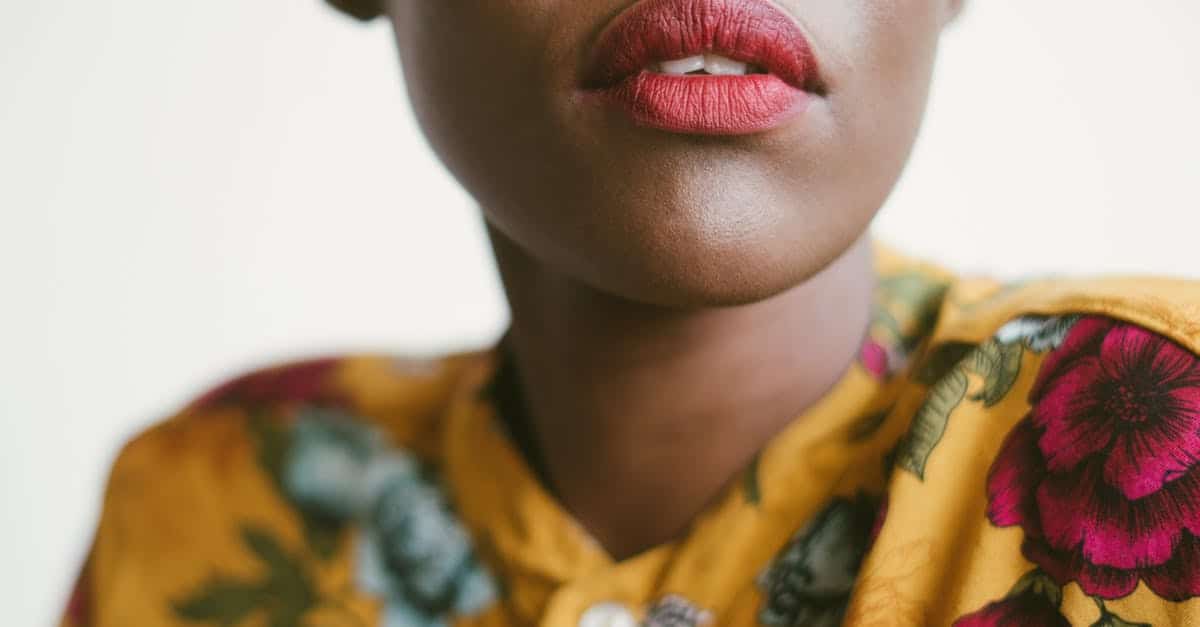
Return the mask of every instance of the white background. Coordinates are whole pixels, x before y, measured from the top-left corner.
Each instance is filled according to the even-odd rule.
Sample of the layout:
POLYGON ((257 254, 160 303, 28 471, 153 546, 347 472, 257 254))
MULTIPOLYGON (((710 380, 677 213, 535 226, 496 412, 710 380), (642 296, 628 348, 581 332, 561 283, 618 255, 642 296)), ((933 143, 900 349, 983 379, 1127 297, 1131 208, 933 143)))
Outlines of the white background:
MULTIPOLYGON (((6 0, 0 4, 0 551, 5 625, 49 625, 88 541, 107 465, 121 441, 224 376, 257 364, 299 355, 370 348, 420 353, 487 343, 501 331, 507 316, 475 210, 429 153, 410 120, 387 28, 338 20, 314 0, 167 2, 159 0, 6 0)), ((881 237, 960 268, 1011 275, 1029 272, 1162 272, 1200 276, 1200 155, 1200 4, 1192 0, 979 0, 948 36, 926 133, 901 188, 877 225, 881 237)))

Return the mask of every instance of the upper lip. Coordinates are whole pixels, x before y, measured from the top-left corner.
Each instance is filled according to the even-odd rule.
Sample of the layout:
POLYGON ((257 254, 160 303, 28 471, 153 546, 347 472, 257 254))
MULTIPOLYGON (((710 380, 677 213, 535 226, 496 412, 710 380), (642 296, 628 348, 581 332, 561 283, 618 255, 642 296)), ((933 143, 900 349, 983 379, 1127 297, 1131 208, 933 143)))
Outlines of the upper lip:
POLYGON ((587 73, 586 86, 596 88, 612 86, 658 63, 705 53, 713 53, 758 66, 796 88, 811 91, 819 90, 817 63, 810 44, 799 25, 788 14, 767 0, 642 0, 617 16, 599 35, 587 73))

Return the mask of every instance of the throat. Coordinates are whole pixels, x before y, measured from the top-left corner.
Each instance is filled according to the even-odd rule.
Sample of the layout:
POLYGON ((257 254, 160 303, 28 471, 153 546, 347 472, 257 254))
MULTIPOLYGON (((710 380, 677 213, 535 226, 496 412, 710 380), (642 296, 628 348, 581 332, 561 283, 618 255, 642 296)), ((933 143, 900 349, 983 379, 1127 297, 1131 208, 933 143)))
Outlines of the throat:
POLYGON ((717 503, 765 444, 790 423, 807 400, 787 393, 770 398, 729 397, 718 402, 708 394, 696 393, 692 402, 671 402, 669 397, 646 403, 638 410, 622 411, 613 403, 594 401, 595 410, 548 420, 533 417, 526 406, 514 364, 506 367, 510 374, 498 377, 495 394, 498 408, 514 443, 545 489, 589 532, 614 560, 621 560, 684 536, 696 517, 717 503), (647 413, 635 418, 634 411, 647 413))
POLYGON ((867 326, 874 279, 869 244, 863 243, 808 282, 766 301, 729 309, 633 315, 627 311, 617 315, 594 306, 567 310, 592 312, 585 321, 541 306, 562 298, 533 298, 535 308, 510 290, 514 322, 501 347, 507 356, 494 385, 495 396, 514 441, 549 493, 616 559, 624 559, 685 535, 695 519, 720 499, 765 445, 833 387, 857 355, 867 326))

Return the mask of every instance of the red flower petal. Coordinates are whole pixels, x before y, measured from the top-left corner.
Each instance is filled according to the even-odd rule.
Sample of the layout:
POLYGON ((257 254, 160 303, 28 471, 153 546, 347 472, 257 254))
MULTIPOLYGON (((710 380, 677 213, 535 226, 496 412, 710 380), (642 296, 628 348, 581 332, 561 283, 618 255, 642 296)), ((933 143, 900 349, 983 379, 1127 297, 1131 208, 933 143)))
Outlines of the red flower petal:
POLYGON ((1096 316, 1087 316, 1080 319, 1070 330, 1061 346, 1050 353, 1043 361, 1037 378, 1031 390, 1030 399, 1035 402, 1042 396, 1044 386, 1055 379, 1080 356, 1096 354, 1099 344, 1110 329, 1118 323, 1110 319, 1096 316))
POLYGON ((1053 549, 1039 536, 1032 536, 1027 531, 1025 539, 1022 544, 1022 552, 1029 561, 1035 563, 1050 576, 1058 585, 1066 585, 1075 579, 1078 569, 1077 563, 1079 559, 1074 554, 1053 549))
POLYGON ((1020 525, 1026 534, 1021 552, 1062 586, 1075 581, 1085 594, 1111 600, 1128 596, 1142 580, 1158 595, 1177 602, 1200 595, 1200 358, 1175 342, 1132 324, 1090 316, 1077 323, 1062 346, 1046 357, 1029 398, 1035 407, 1005 440, 988 476, 989 519, 1001 526, 1020 525))
POLYGON ((65 616, 73 626, 82 627, 91 623, 91 593, 90 566, 86 565, 77 578, 65 611, 65 616))
POLYGON ((1099 352, 1107 377, 1120 381, 1145 370, 1152 358, 1154 352, 1166 342, 1162 338, 1139 327, 1125 323, 1119 323, 1105 335, 1101 343, 1099 352))
POLYGON ((1172 560, 1159 567, 1142 572, 1148 587, 1157 595, 1169 601, 1180 602, 1200 595, 1200 540, 1189 534, 1176 550, 1172 560))
POLYGON ((1109 483, 1120 488, 1129 499, 1138 499, 1157 491, 1166 483, 1177 479, 1200 462, 1200 359, 1173 342, 1139 327, 1126 324, 1113 329, 1105 338, 1101 346, 1101 363, 1108 379, 1106 414, 1124 423, 1110 453, 1105 475, 1109 483))
POLYGON ((889 357, 887 349, 874 340, 868 339, 862 346, 860 354, 860 362, 866 371, 873 377, 880 380, 886 379, 889 374, 889 357))
POLYGON ((1158 566, 1169 561, 1178 548, 1189 530, 1200 525, 1200 476, 1195 473, 1144 499, 1133 501, 1126 499, 1119 493, 1106 488, 1107 496, 1102 501, 1109 509, 1097 511, 1092 529, 1083 548, 1083 557, 1094 563, 1125 568, 1144 568, 1158 566))
POLYGON ((1027 417, 1016 426, 1007 437, 989 472, 988 481, 988 518, 996 525, 1002 527, 1017 525, 1039 525, 1033 498, 1038 482, 1045 473, 1045 466, 1037 445, 1037 435, 1031 420, 1027 417))
POLYGON ((1086 594, 1107 599, 1114 599, 1126 596, 1136 589, 1139 577, 1138 571, 1119 569, 1089 564, 1076 552, 1054 550, 1041 539, 1027 536, 1022 545, 1022 551, 1026 558, 1040 567, 1057 583, 1064 586, 1077 581, 1086 594))
POLYGON ((1110 378, 1119 381, 1152 381, 1157 384, 1170 385, 1194 372, 1198 361, 1195 355, 1171 341, 1143 328, 1129 324, 1121 324, 1108 333, 1101 344, 1100 356, 1106 372, 1110 378))
POLYGON ((1109 443, 1113 434, 1112 425, 1103 413, 1102 394, 1106 381, 1098 358, 1089 356, 1077 360, 1072 367, 1046 386, 1033 411, 1034 422, 1044 430, 1039 440, 1039 446, 1051 471, 1070 470, 1088 456, 1103 450, 1109 443))
POLYGON ((885 493, 877 510, 870 534, 868 544, 866 548, 867 552, 871 549, 878 538, 887 519, 890 503, 890 495, 885 493))
MULTIPOLYGON (((1200 457, 1200 411, 1191 411, 1184 413, 1149 417, 1147 424, 1139 428, 1131 428, 1117 436, 1105 462, 1105 479, 1108 484, 1118 488, 1126 498, 1133 500, 1140 499, 1159 491, 1168 483, 1178 480, 1190 471, 1195 471, 1200 457)), ((1200 397, 1200 388, 1194 394, 1200 397)))
POLYGON ((1100 597, 1104 599, 1118 599, 1129 595, 1136 589, 1139 579, 1137 571, 1122 570, 1103 566, 1099 566, 1080 560, 1077 574, 1075 580, 1086 595, 1100 597))
POLYGON ((233 380, 209 392, 193 403, 191 408, 195 410, 208 409, 218 405, 233 404, 258 404, 288 402, 315 402, 337 404, 343 400, 340 393, 331 389, 330 381, 341 360, 334 358, 307 361, 253 372, 233 380))
POLYGON ((1078 553, 1060 551, 1053 549, 1040 539, 1027 537, 1022 546, 1022 551, 1029 560, 1039 566, 1057 583, 1064 586, 1072 582, 1077 582, 1087 595, 1108 599, 1117 599, 1128 595, 1136 589, 1138 582, 1138 572, 1088 564, 1078 553))
POLYGON ((1168 561, 1181 540, 1186 521, 1196 521, 1199 502, 1193 499, 1193 492, 1200 492, 1200 478, 1177 484, 1181 489, 1167 489, 1141 501, 1131 501, 1101 481, 1103 459, 1095 459, 1073 472, 1047 477, 1039 487, 1037 499, 1042 530, 1049 546, 1062 551, 1081 554, 1083 559, 1094 565, 1124 569, 1133 569, 1157 566, 1168 561))
POLYGON ((1066 552, 1074 552, 1085 543, 1097 517, 1105 515, 1103 511, 1105 504, 1098 491, 1103 485, 1099 480, 1099 473, 1092 469, 1093 463, 1081 469, 1075 469, 1071 472, 1046 476, 1036 489, 1036 499, 1043 536, 1047 544, 1054 549, 1066 552))

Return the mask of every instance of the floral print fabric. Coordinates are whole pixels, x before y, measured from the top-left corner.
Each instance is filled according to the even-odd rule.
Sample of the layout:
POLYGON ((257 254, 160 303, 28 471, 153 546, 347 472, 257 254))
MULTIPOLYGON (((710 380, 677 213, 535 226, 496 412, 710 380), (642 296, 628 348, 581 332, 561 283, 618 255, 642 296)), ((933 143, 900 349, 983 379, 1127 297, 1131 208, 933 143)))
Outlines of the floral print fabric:
POLYGON ((610 558, 540 485, 501 427, 489 386, 499 361, 493 351, 414 362, 383 356, 338 357, 260 371, 219 387, 128 444, 114 465, 96 538, 62 622, 67 627, 157 626, 282 627, 567 627, 592 623, 649 627, 998 626, 1003 625, 1164 626, 1200 624, 1200 286, 1162 279, 1028 282, 1006 287, 986 280, 967 281, 880 250, 878 301, 858 361, 828 395, 779 434, 680 539, 619 563, 610 558))
POLYGON ((840 624, 880 511, 879 501, 864 495, 852 500, 839 498, 828 506, 808 525, 798 533, 760 576, 758 582, 766 596, 758 618, 761 625, 789 627, 800 626, 833 627, 840 624))
POLYGON ((1178 602, 1200 594, 1200 400, 1200 360, 1189 350, 1136 326, 1089 316, 1075 325, 1062 345, 1044 362, 1031 393, 1032 411, 1009 436, 989 476, 989 518, 998 526, 1020 526, 1025 533, 1024 553, 1062 585, 1075 581, 1086 594, 1112 600, 1129 595, 1141 580, 1160 597, 1178 602))
POLYGON ((363 536, 359 546, 356 583, 363 589, 385 600, 385 627, 431 627, 442 625, 448 614, 474 615, 496 599, 495 584, 474 558, 468 534, 454 516, 431 471, 410 455, 387 448, 378 433, 346 416, 317 412, 303 416, 293 428, 295 433, 285 473, 287 491, 299 506, 315 508, 335 518, 359 521, 363 536))

